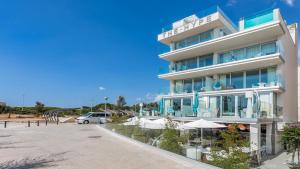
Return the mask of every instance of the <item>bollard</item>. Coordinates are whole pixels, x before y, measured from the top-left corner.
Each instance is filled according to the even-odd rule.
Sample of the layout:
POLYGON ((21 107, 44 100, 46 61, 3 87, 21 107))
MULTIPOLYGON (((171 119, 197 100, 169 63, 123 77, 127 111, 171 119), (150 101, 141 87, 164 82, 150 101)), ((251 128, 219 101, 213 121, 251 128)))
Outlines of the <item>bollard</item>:
POLYGON ((57 121, 57 126, 59 122, 57 119, 56 123, 57 121))
POLYGON ((45 124, 47 126, 48 121, 46 119, 45 124))
POLYGON ((28 121, 28 127, 30 127, 30 121, 28 121))
POLYGON ((39 126, 39 121, 37 121, 37 126, 39 126))
POLYGON ((7 121, 4 121, 4 128, 8 127, 7 126, 7 121))

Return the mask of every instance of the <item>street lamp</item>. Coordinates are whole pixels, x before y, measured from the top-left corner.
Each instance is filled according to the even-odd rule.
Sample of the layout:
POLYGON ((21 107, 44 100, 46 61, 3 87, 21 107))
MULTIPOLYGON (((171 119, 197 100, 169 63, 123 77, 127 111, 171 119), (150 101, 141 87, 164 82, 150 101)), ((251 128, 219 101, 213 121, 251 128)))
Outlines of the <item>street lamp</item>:
POLYGON ((104 97, 105 103, 105 117, 106 119, 107 109, 107 102, 109 98, 108 97, 104 97))

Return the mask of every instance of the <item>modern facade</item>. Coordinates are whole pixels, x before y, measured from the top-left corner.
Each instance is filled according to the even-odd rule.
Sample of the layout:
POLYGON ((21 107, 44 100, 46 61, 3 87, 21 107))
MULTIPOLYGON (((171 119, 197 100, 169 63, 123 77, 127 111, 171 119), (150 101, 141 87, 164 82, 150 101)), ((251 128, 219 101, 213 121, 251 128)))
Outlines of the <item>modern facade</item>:
POLYGON ((199 13, 187 17, 173 23, 171 28, 158 34, 158 41, 165 45, 169 46, 170 50, 159 55, 159 58, 170 62, 164 73, 159 74, 158 78, 170 81, 170 90, 168 94, 161 95, 161 108, 159 116, 169 116, 176 120, 190 121, 202 118, 211 121, 230 124, 235 123, 244 124, 249 126, 250 147, 252 151, 259 151, 265 147, 267 154, 275 154, 281 150, 280 139, 280 130, 284 123, 298 122, 297 69, 297 48, 298 44, 297 31, 297 24, 288 25, 281 15, 279 9, 266 10, 247 17, 241 18, 237 26, 228 18, 220 8, 212 7, 199 13))

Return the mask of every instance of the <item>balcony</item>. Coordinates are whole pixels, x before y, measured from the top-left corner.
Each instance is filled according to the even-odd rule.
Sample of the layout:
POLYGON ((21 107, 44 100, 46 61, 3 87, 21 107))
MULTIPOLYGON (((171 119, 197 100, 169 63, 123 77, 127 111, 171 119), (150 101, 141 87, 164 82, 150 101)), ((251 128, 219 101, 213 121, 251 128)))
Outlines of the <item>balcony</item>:
MULTIPOLYGON (((279 75, 278 75, 272 79, 264 81, 255 80, 251 81, 246 79, 246 83, 241 82, 247 77, 241 77, 241 81, 239 84, 235 84, 228 82, 220 82, 220 80, 212 80, 209 82, 205 82, 208 80, 203 80, 202 84, 198 82, 193 81, 193 83, 192 84, 188 84, 178 85, 174 87, 172 91, 174 91, 169 95, 185 96, 195 92, 200 92, 202 96, 203 95, 214 95, 218 94, 235 93, 244 92, 253 90, 262 91, 273 91, 276 93, 280 93, 284 90, 285 86, 285 83, 283 78, 279 75)), ((236 77, 234 78, 238 78, 240 77, 236 77)), ((235 79, 235 81, 239 81, 237 80, 235 79)), ((232 81, 234 80, 229 80, 232 81)))
POLYGON ((227 29, 231 32, 236 32, 237 28, 234 23, 230 20, 218 6, 213 6, 209 8, 208 8, 188 17, 185 18, 173 23, 171 27, 171 25, 164 28, 163 29, 162 33, 158 35, 158 41, 159 41, 167 45, 195 35, 218 27, 227 27, 227 29))
POLYGON ((244 46, 250 44, 254 44, 260 41, 272 40, 277 38, 285 33, 285 32, 281 24, 280 20, 275 20, 256 26, 247 28, 247 29, 221 37, 210 40, 197 44, 165 53, 159 55, 160 58, 166 60, 171 61, 175 61, 190 58, 201 55, 204 55, 208 53, 212 53, 216 51, 223 51, 229 49, 235 48, 238 46, 244 46))
MULTIPOLYGON (((173 80, 193 78, 217 74, 233 72, 246 70, 257 69, 264 67, 268 67, 278 65, 284 63, 285 52, 277 46, 275 47, 277 48, 264 50, 254 52, 251 46, 251 55, 246 53, 242 54, 240 49, 235 50, 220 54, 218 60, 217 64, 211 64, 211 59, 203 59, 200 65, 199 62, 194 63, 189 59, 186 65, 181 62, 177 62, 176 64, 171 64, 168 69, 161 69, 159 73, 160 73, 159 78, 169 80, 173 80)), ((199 59, 194 59, 195 61, 199 61, 199 59)))
POLYGON ((172 97, 174 98, 164 98, 165 105, 164 110, 164 115, 169 116, 173 118, 184 118, 192 120, 201 118, 215 121, 224 122, 246 122, 276 120, 280 121, 282 118, 283 107, 273 104, 273 100, 271 99, 273 96, 272 92, 259 92, 257 93, 253 93, 253 96, 249 97, 249 96, 246 97, 245 93, 235 94, 229 93, 231 94, 224 95, 204 96, 200 95, 199 100, 198 106, 195 107, 191 101, 191 100, 196 99, 189 96, 180 98, 172 97))

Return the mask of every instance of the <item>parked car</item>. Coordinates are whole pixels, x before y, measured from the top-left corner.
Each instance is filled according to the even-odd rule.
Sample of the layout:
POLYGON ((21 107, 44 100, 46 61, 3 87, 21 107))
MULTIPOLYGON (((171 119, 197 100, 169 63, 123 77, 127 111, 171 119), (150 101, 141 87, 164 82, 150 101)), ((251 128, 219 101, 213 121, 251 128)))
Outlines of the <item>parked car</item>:
POLYGON ((82 124, 97 123, 106 123, 108 117, 109 119, 111 115, 109 112, 90 112, 88 113, 87 113, 77 118, 76 121, 78 124, 82 124))

